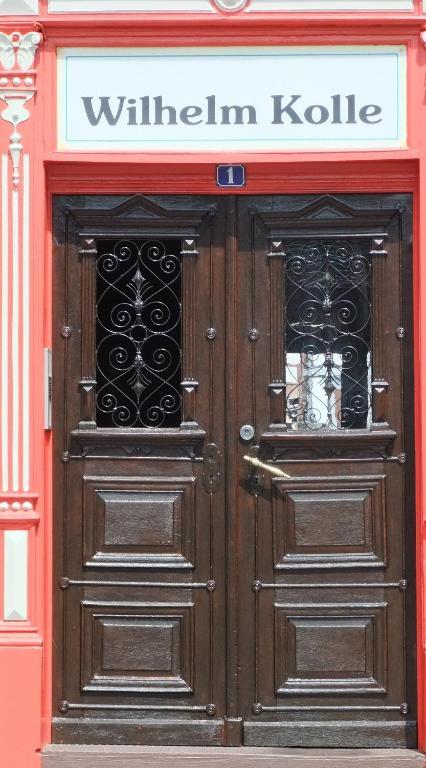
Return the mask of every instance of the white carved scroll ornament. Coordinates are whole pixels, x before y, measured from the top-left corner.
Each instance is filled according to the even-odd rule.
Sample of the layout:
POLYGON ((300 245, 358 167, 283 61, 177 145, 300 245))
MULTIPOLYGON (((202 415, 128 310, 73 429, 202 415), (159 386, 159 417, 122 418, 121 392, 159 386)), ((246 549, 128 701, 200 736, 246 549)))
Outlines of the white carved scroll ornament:
POLYGON ((219 9, 229 11, 234 11, 241 10, 248 2, 248 0, 213 0, 214 5, 216 5, 219 9))
POLYGON ((17 66, 22 70, 26 70, 30 69, 34 61, 36 51, 41 39, 41 34, 37 32, 30 32, 23 35, 17 31, 9 35, 0 31, 0 62, 4 70, 11 70, 17 66))
POLYGON ((25 105, 33 98, 36 90, 35 84, 36 72, 32 68, 37 48, 42 38, 41 34, 37 32, 30 32, 23 35, 17 31, 9 35, 0 31, 0 64, 3 72, 0 72, 0 99, 6 103, 6 107, 0 113, 2 119, 12 124, 13 130, 10 136, 9 150, 12 162, 13 173, 12 177, 14 186, 19 185, 20 173, 20 158, 23 147, 21 141, 22 137, 16 129, 19 124, 29 119, 30 113, 25 105))

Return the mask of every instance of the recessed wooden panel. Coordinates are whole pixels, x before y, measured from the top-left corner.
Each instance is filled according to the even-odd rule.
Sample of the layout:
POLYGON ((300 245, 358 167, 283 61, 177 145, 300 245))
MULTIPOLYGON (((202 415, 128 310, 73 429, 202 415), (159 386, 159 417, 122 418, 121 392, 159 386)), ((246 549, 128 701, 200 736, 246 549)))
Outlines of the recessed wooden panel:
POLYGON ((386 684, 384 662, 386 657, 387 603, 374 603, 362 605, 320 603, 303 605, 275 604, 276 656, 276 693, 286 695, 323 694, 357 694, 386 693, 386 684))
POLYGON ((97 502, 104 505, 105 525, 105 544, 109 546, 121 545, 125 546, 158 547, 173 547, 175 536, 181 536, 182 492, 158 492, 136 491, 124 492, 108 491, 100 492, 94 491, 98 497, 97 502))
POLYGON ((296 636, 295 651, 295 665, 298 673, 316 673, 329 674, 336 677, 343 673, 365 677, 369 671, 366 667, 368 661, 366 649, 371 644, 371 637, 372 623, 371 618, 363 618, 351 619, 343 616, 343 618, 314 620, 310 619, 296 619, 291 623, 296 636))
POLYGON ((371 529, 366 529, 364 522, 367 514, 371 514, 371 494, 368 490, 355 492, 319 491, 315 493, 308 491, 297 491, 288 493, 288 503, 294 518, 294 538, 296 547, 347 547, 371 545, 366 539, 371 539, 371 529))
POLYGON ((108 567, 193 568, 195 481, 191 478, 154 478, 150 479, 130 478, 98 479, 85 477, 84 482, 84 520, 86 565, 108 567))
POLYGON ((363 476, 308 478, 274 481, 273 510, 275 569, 289 568, 318 567, 324 568, 384 566, 386 548, 385 507, 385 491, 384 476, 363 476))
POLYGON ((84 691, 101 690, 110 692, 129 691, 137 692, 188 693, 192 692, 192 660, 193 656, 192 637, 192 606, 177 606, 117 607, 113 605, 84 602, 83 607, 83 633, 85 639, 82 662, 82 687, 84 691))
POLYGON ((112 616, 98 619, 102 636, 102 665, 104 670, 143 671, 147 675, 151 672, 174 675, 178 664, 180 645, 180 619, 173 617, 166 618, 150 617, 139 620, 127 617, 118 619, 112 616))

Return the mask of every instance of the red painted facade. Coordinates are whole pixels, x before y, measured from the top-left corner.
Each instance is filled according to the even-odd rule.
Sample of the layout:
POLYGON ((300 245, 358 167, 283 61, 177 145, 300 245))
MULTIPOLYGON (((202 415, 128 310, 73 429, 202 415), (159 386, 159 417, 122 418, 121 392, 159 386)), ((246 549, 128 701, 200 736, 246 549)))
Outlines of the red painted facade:
POLYGON ((27 163, 27 177, 14 188, 8 151, 12 125, 0 119, 0 155, 8 156, 2 214, 7 217, 9 238, 3 237, 2 281, 7 277, 9 337, 1 336, 7 371, 1 370, 0 397, 7 398, 7 433, 3 443, 9 451, 0 492, 0 585, 0 618, 3 614, 3 530, 28 530, 28 616, 26 620, 0 620, 0 749, 3 765, 15 768, 32 768, 40 764, 40 748, 50 742, 52 622, 52 570, 51 435, 43 429, 43 348, 51 346, 51 195, 55 193, 217 193, 215 174, 216 161, 246 163, 248 181, 243 193, 364 192, 412 192, 414 196, 414 303, 416 466, 417 590, 419 733, 419 748, 426 752, 426 704, 425 700, 426 630, 425 593, 426 563, 426 368, 424 364, 426 353, 426 49, 422 37, 426 21, 420 2, 416 2, 414 12, 380 13, 238 14, 192 15, 95 14, 57 14, 47 13, 47 0, 42 0, 40 16, 0 17, 0 28, 3 33, 38 31, 42 35, 31 72, 37 86, 34 98, 27 102, 30 118, 18 126, 22 145, 20 169, 27 163), (56 48, 64 47, 296 45, 359 45, 394 44, 408 46, 408 149, 379 151, 229 154, 218 157, 216 153, 163 154, 57 152, 56 145, 56 48), (28 280, 29 302, 19 293, 27 258, 29 266, 28 280), (184 161, 187 169, 184 178, 180 169, 184 161), (13 205, 19 213, 16 222, 13 218, 13 205), (29 388, 26 402, 24 375, 29 388), (24 338, 29 327, 29 347, 24 338))

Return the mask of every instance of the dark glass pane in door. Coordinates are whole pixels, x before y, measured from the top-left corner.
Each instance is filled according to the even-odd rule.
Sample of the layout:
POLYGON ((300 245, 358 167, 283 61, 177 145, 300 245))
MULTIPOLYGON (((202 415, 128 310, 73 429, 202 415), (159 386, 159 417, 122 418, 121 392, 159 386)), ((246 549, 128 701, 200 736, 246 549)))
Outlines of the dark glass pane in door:
POLYGON ((177 239, 151 240, 102 240, 98 242, 97 273, 96 341, 97 351, 97 394, 96 401, 97 423, 98 427, 178 427, 181 421, 181 396, 180 392, 181 372, 181 242, 177 239))

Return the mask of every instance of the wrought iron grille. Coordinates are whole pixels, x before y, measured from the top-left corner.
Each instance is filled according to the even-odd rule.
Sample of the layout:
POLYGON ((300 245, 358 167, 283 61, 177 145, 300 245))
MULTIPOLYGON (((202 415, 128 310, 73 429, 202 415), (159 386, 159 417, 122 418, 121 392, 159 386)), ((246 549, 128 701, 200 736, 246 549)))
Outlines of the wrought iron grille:
POLYGON ((285 330, 286 374, 286 423, 294 429, 353 429, 366 428, 371 420, 371 272, 370 240, 338 240, 325 240, 290 242, 285 245, 285 285, 286 307, 285 330))
POLYGON ((101 427, 177 427, 181 421, 181 271, 180 240, 136 240, 99 241, 97 263, 97 311, 96 315, 97 379, 96 403, 97 425, 101 427))

